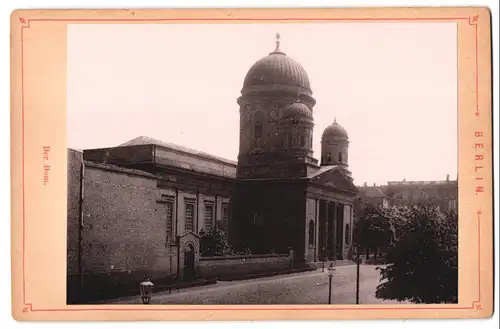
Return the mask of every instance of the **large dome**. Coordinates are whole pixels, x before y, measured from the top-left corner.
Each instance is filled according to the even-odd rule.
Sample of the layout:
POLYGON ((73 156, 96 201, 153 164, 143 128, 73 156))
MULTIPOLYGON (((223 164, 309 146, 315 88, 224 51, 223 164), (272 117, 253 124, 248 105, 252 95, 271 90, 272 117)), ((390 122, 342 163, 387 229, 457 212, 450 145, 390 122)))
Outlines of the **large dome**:
POLYGON ((322 137, 322 141, 324 142, 336 140, 341 139, 348 139, 348 134, 346 130, 340 125, 335 121, 335 122, 327 127, 324 131, 322 137))
POLYGON ((256 62, 249 70, 245 78, 243 86, 243 90, 253 89, 266 86, 274 86, 278 85, 283 86, 292 86, 306 89, 309 92, 311 92, 311 88, 308 76, 304 68, 296 61, 288 56, 279 49, 279 34, 277 34, 276 49, 267 56, 256 62))

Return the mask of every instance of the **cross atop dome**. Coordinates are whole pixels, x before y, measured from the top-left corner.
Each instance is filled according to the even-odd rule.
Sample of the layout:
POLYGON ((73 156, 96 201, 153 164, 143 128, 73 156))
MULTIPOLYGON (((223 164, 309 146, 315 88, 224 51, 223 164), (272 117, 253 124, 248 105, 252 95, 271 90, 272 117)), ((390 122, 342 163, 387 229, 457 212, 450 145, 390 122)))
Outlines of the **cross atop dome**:
POLYGON ((276 33, 276 46, 275 50, 271 53, 269 54, 280 54, 285 55, 280 49, 280 39, 281 37, 279 33, 276 33))

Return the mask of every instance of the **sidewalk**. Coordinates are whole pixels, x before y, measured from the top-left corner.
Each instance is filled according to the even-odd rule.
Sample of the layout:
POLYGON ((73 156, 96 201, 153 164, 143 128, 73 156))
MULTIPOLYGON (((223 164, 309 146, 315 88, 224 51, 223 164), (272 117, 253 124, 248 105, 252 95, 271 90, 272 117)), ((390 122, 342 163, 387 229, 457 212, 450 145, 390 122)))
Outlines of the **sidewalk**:
MULTIPOLYGON (((221 296, 226 295, 230 295, 237 292, 254 289, 261 289, 268 287, 287 285, 293 284, 293 281, 300 282, 306 280, 313 280, 317 283, 315 279, 327 280, 327 271, 323 272, 321 268, 316 270, 291 274, 285 274, 269 277, 250 279, 235 281, 218 281, 214 284, 176 290, 174 290, 170 293, 166 291, 154 293, 152 297, 152 301, 172 300, 170 301, 181 300, 186 298, 191 299, 190 296, 197 296, 201 294, 207 295, 216 294, 221 296)), ((103 301, 100 303, 111 304, 138 304, 142 303, 140 295, 131 297, 114 299, 103 301)), ((356 267, 356 265, 343 265, 342 268, 351 268, 356 267)))

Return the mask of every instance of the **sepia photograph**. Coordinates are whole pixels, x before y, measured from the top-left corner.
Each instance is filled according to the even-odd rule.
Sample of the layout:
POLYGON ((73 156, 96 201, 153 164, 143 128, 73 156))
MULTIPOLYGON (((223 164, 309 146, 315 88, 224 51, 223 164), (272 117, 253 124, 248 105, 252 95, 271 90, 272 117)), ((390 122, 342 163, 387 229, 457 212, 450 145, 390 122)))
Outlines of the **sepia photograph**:
POLYGON ((458 157, 457 24, 444 22, 318 22, 314 23, 204 24, 69 24, 67 28, 67 288, 67 304, 427 304, 458 303, 458 157))

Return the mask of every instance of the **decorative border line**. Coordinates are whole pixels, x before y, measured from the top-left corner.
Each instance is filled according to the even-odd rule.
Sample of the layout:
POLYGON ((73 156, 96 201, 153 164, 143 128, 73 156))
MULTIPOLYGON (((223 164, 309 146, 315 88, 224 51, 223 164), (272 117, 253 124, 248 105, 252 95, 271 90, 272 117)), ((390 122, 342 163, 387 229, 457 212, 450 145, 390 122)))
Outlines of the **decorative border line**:
POLYGON ((478 64, 478 38, 477 23, 480 15, 476 15, 469 18, 469 25, 473 26, 475 30, 475 55, 476 59, 475 64, 475 75, 476 97, 476 109, 475 116, 478 117, 480 116, 479 101, 479 96, 478 98, 479 92, 479 76, 478 71, 479 73, 478 64))
POLYGON ((232 311, 236 310, 249 311, 274 311, 287 310, 336 311, 375 310, 379 311, 388 310, 482 310, 481 296, 480 235, 481 226, 480 222, 482 213, 481 209, 477 209, 478 243, 478 298, 472 302, 470 307, 451 306, 447 307, 366 307, 361 306, 355 307, 341 307, 329 306, 305 308, 301 307, 236 307, 212 308, 208 307, 198 308, 180 308, 173 306, 158 308, 145 307, 119 308, 104 307, 100 308, 68 308, 34 309, 32 303, 26 302, 25 252, 26 246, 25 191, 25 170, 24 161, 25 157, 24 102, 24 29, 30 27, 30 22, 150 22, 189 21, 245 21, 249 22, 256 21, 285 21, 289 22, 310 21, 336 22, 353 21, 361 22, 366 21, 394 22, 415 21, 431 22, 448 21, 461 21, 466 20, 475 30, 475 83, 476 103, 474 115, 480 117, 479 98, 479 76, 478 53, 478 35, 477 26, 479 15, 468 17, 439 17, 429 18, 425 17, 403 18, 391 18, 387 17, 375 18, 308 18, 298 17, 276 18, 236 18, 232 17, 214 18, 151 18, 139 19, 133 18, 99 19, 94 18, 86 19, 52 19, 48 18, 28 19, 19 16, 19 21, 21 25, 21 73, 22 139, 22 176, 23 236, 22 255, 23 299, 23 312, 55 312, 62 311, 66 312, 79 311, 232 311))

